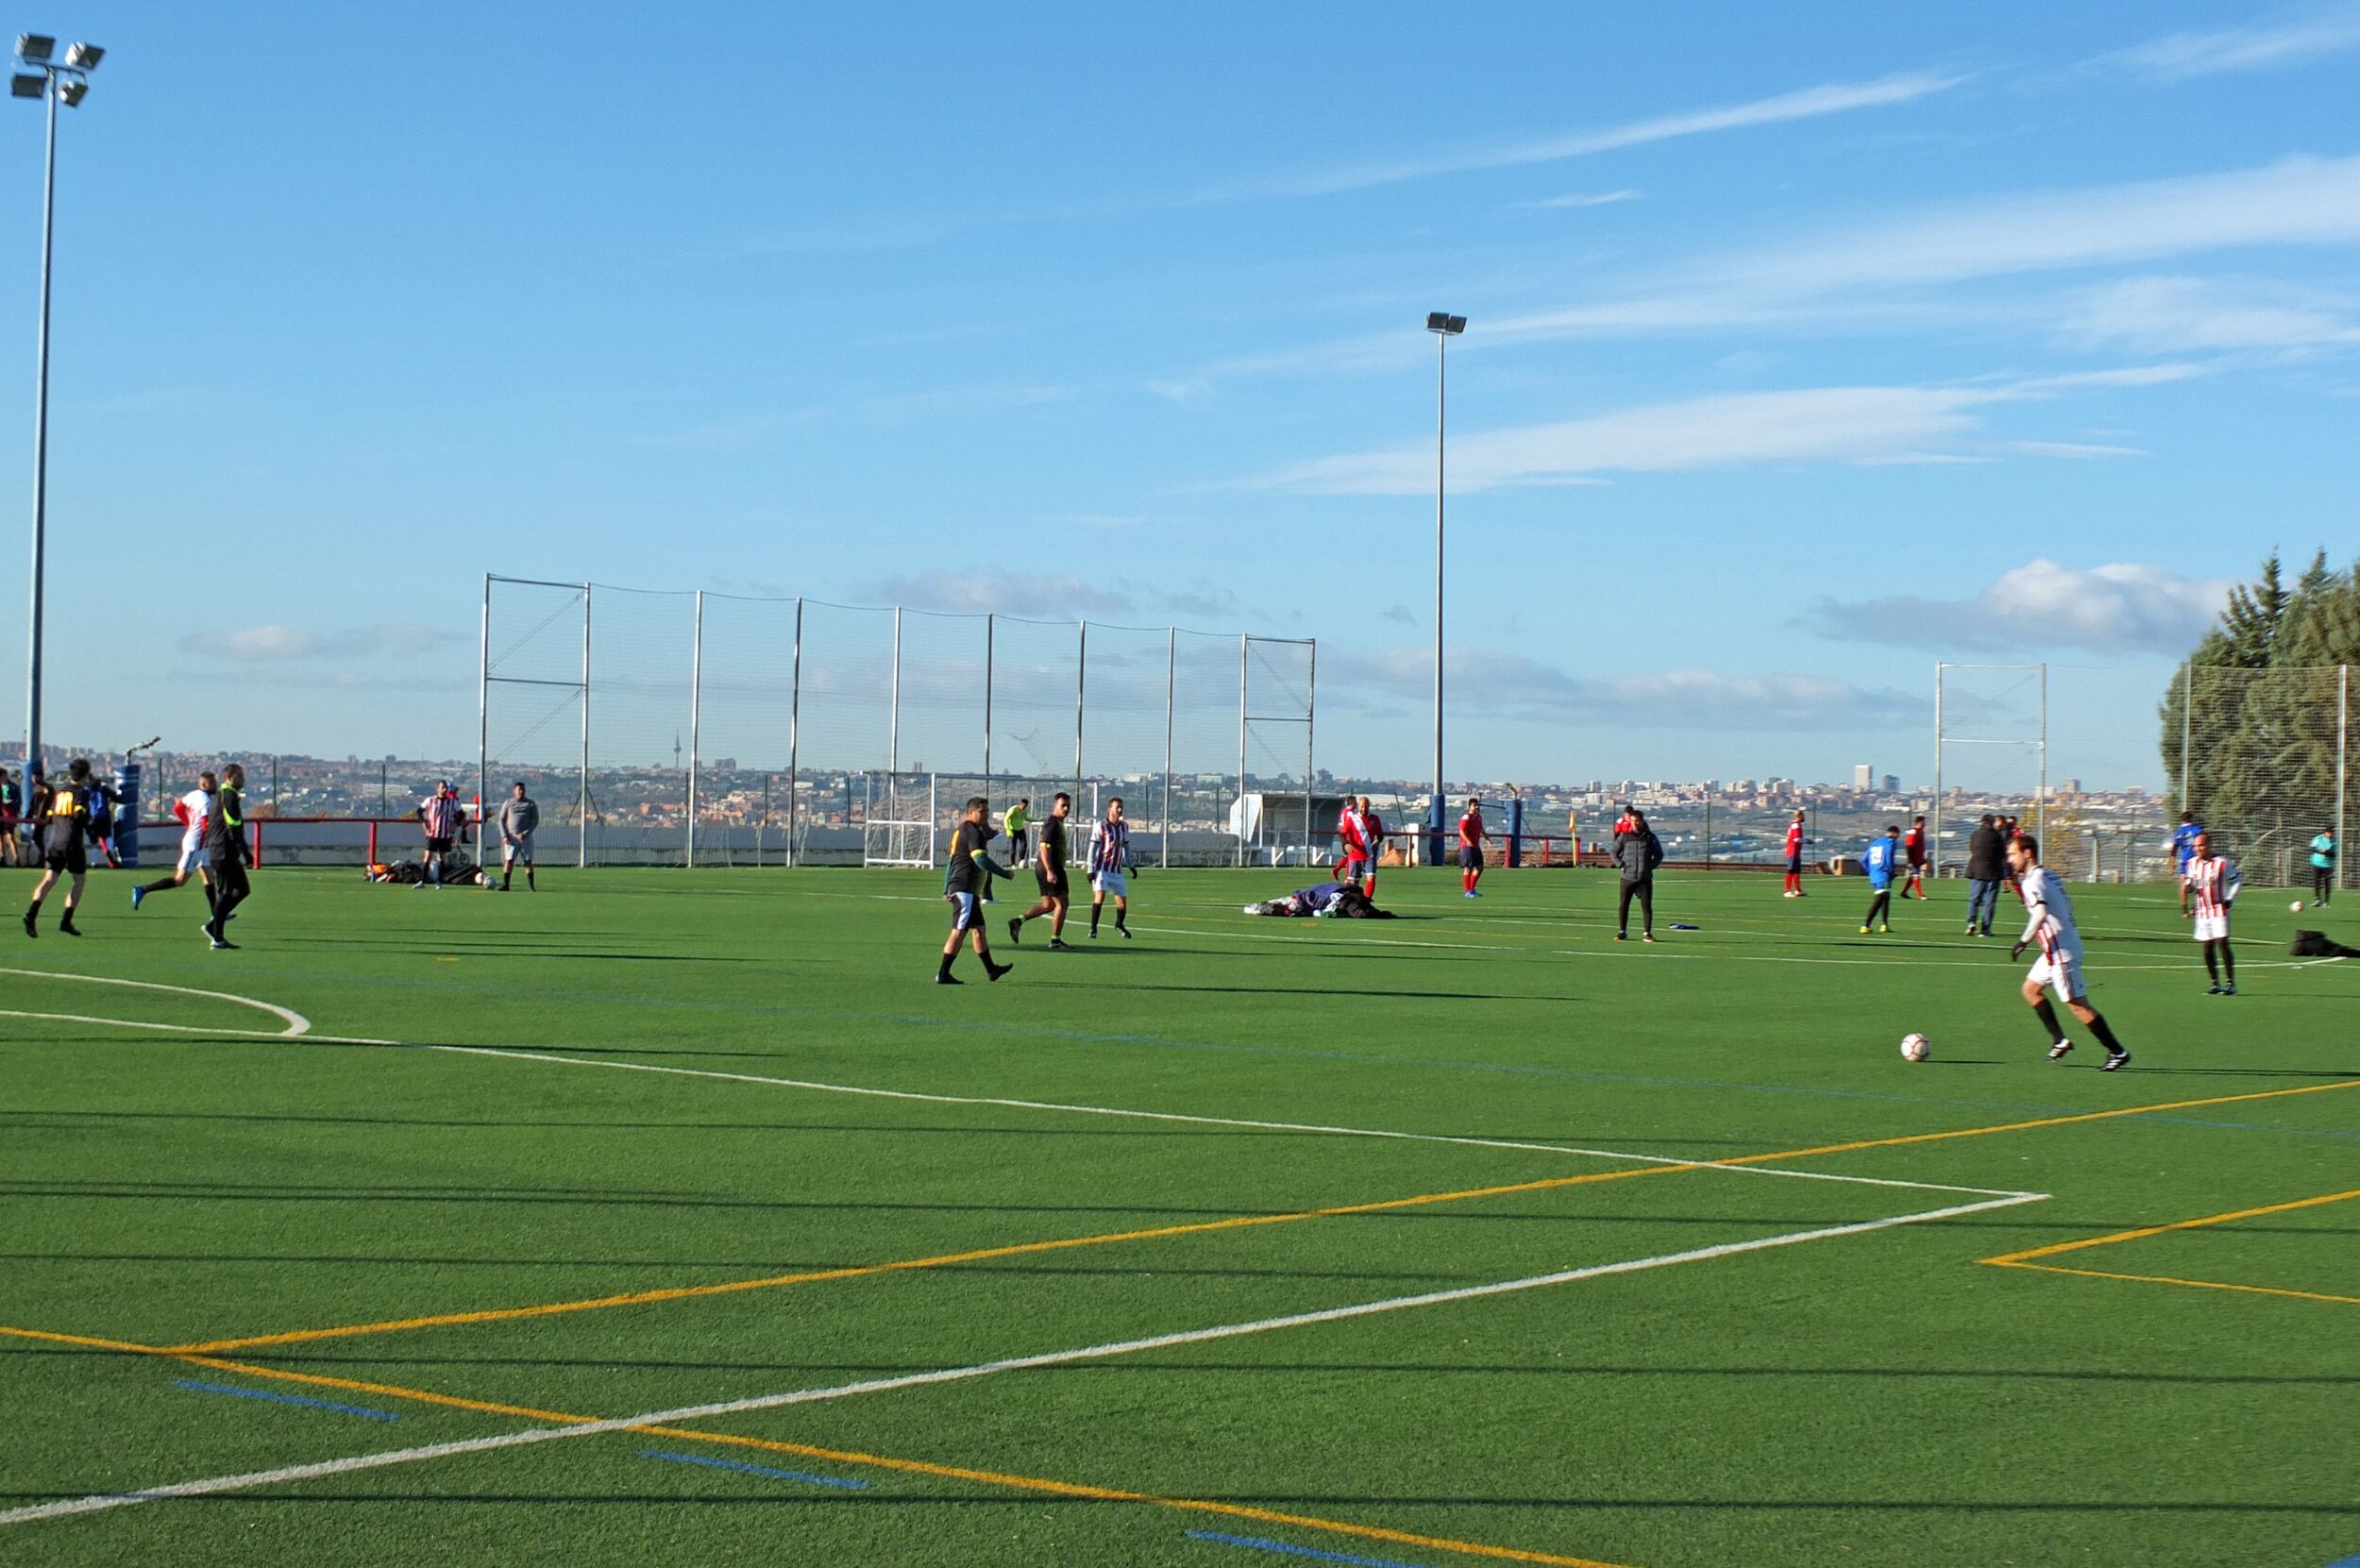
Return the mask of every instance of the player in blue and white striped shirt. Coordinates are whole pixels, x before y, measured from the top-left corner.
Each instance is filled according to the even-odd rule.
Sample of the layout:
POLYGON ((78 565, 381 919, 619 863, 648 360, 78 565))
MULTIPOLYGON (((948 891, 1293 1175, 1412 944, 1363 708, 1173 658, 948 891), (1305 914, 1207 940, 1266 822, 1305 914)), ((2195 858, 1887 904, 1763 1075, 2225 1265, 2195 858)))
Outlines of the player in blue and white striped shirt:
POLYGON ((1094 939, 1098 934, 1103 907, 1109 895, 1115 900, 1115 927, 1127 940, 1132 935, 1127 928, 1127 880, 1132 868, 1129 829, 1124 818, 1124 803, 1119 796, 1108 799, 1105 818, 1094 825, 1089 848, 1089 868, 1093 890, 1089 935, 1094 939))

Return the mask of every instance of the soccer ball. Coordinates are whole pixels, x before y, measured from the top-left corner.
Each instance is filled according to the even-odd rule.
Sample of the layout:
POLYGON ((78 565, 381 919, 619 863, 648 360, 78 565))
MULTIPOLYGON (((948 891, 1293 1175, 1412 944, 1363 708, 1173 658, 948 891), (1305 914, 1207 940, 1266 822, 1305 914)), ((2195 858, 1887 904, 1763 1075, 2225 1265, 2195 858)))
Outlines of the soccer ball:
POLYGON ((2290 902, 2290 913, 2300 914, 2303 908, 2303 903, 2300 899, 2290 902))
POLYGON ((1903 1037, 1899 1045, 1899 1053, 1904 1059, 1911 1062, 1923 1062, 1930 1056, 1930 1046, 1927 1037, 1919 1033, 1911 1033, 1903 1037))

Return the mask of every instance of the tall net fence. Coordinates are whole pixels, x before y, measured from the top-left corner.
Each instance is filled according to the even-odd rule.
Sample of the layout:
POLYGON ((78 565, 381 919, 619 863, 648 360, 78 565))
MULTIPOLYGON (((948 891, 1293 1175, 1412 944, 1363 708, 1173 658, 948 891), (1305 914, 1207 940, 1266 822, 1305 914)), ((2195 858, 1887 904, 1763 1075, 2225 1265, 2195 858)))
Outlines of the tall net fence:
POLYGON ((2333 833, 2337 886, 2350 885, 2339 851, 2357 785, 2352 776, 2352 666, 2323 666, 2255 669, 2199 666, 2177 677, 2164 705, 2163 752, 2178 805, 2195 814, 2219 850, 2236 859, 2246 881, 2296 887, 2311 885, 2315 837, 2333 833))
POLYGON ((996 818, 1020 798, 1041 818, 1058 791, 1072 794, 1077 821, 1102 815, 1109 796, 1123 796, 1141 863, 1229 864, 1304 841, 1305 810, 1287 817, 1270 800, 1303 794, 1312 779, 1312 644, 1156 629, 493 578, 486 582, 480 791, 494 799, 519 777, 544 804, 544 858, 649 864, 933 863, 968 796, 987 796, 996 818))

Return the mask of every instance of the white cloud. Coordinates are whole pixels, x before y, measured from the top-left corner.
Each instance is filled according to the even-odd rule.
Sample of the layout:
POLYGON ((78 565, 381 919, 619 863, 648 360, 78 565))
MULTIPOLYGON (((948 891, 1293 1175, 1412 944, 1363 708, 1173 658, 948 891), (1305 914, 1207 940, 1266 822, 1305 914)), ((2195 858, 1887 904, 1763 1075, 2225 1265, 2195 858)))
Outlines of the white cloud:
POLYGON ((1450 154, 1263 177, 1213 188, 1200 195, 1206 202, 1329 194, 1447 175, 1561 160, 1679 138, 1815 118, 1863 109, 1898 105, 1945 92, 1965 78, 1960 76, 1927 72, 1897 75, 1863 82, 1824 84, 1734 105, 1654 116, 1615 126, 1450 154))
POLYGON ((415 657, 465 639, 455 632, 408 623, 388 623, 333 632, 319 632, 278 624, 190 633, 178 642, 182 650, 234 663, 265 663, 415 657))
POLYGON ((1128 594, 1089 584, 1074 574, 1031 574, 1003 572, 979 566, 959 570, 936 569, 887 579, 866 588, 862 596, 874 601, 916 609, 962 614, 994 613, 1056 619, 1129 611, 1134 602, 1128 594))
POLYGON ((1569 194, 1544 198, 1516 201, 1506 204, 1508 211, 1542 211, 1584 209, 1615 204, 1641 199, 1643 193, 1636 189, 1626 188, 1597 194, 1569 194))
MULTIPOLYGON (((1981 429, 1980 410, 1989 405, 2050 396, 2079 387, 2149 384, 2197 373, 2192 365, 2159 365, 1978 384, 1819 388, 1724 395, 1638 407, 1581 419, 1469 434, 1453 440, 1449 462, 1450 484, 1457 492, 1570 482, 1602 473, 1683 470, 1777 462, 1827 461, 1863 463, 1956 461, 1973 456, 1942 447, 1981 429)), ((1322 494, 1394 495, 1425 493, 1433 485, 1433 453, 1424 447, 1323 458, 1248 481, 1249 487, 1322 494)))
MULTIPOLYGON (((1923 698, 1818 676, 1789 673, 1738 675, 1694 670, 1652 671, 1595 678, 1580 676, 1526 655, 1481 647, 1449 649, 1445 670, 1455 712, 1617 729, 1692 729, 1782 733, 1922 722, 1930 711, 1923 698)), ((1357 707, 1413 698, 1431 692, 1432 651, 1405 649, 1367 653, 1322 651, 1322 697, 1357 707)))
POLYGON ((2145 351, 2226 350, 2360 345, 2360 301, 2326 292, 2267 282, 2250 283, 2183 277, 2143 277, 2112 283, 2083 295, 2064 326, 2069 337, 2088 346, 2123 346, 2145 351))
POLYGON ((2233 582, 2192 579, 2159 566, 2114 563, 2082 571, 2043 557, 2006 572, 1971 597, 1947 600, 1902 595, 1848 602, 1822 599, 1798 622, 1821 637, 1947 651, 2031 651, 2071 648, 2107 653, 2183 654, 2218 617, 2233 582))
POLYGON ((2345 4, 2316 10, 2306 17, 2275 25, 2183 32, 2159 38, 2103 58, 2101 61, 2170 83, 2209 75, 2267 69, 2301 64, 2318 57, 2360 48, 2360 6, 2345 4))

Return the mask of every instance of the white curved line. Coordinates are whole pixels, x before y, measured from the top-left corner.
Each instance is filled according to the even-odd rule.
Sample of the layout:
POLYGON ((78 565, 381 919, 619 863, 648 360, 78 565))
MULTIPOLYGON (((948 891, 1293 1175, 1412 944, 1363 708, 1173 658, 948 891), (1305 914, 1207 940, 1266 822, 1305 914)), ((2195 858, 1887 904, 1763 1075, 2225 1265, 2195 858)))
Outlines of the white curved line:
MULTIPOLYGON (((287 1025, 276 1037, 293 1037, 307 1035, 312 1026, 310 1020, 291 1009, 236 994, 163 984, 49 970, 0 968, 0 974, 102 985, 198 997, 247 1006, 276 1016, 287 1025)), ((86 1019, 66 1015, 26 1014, 8 1014, 8 1016, 70 1018, 75 1021, 119 1022, 124 1020, 86 1019)), ((194 1027, 185 1026, 135 1025, 148 1027, 194 1027)))

